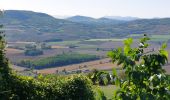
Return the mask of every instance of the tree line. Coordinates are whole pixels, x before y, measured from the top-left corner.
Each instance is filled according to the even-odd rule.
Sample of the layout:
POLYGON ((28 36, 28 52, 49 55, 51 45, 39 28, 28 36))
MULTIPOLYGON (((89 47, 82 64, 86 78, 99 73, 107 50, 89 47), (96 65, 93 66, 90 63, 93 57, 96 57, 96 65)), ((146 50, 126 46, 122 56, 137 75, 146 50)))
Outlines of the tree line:
POLYGON ((40 69, 53 67, 60 66, 68 65, 72 64, 76 64, 78 63, 90 61, 99 59, 99 57, 95 55, 81 54, 73 53, 70 53, 66 54, 62 54, 51 57, 42 58, 37 60, 21 60, 21 61, 17 63, 17 65, 25 67, 30 68, 40 69))

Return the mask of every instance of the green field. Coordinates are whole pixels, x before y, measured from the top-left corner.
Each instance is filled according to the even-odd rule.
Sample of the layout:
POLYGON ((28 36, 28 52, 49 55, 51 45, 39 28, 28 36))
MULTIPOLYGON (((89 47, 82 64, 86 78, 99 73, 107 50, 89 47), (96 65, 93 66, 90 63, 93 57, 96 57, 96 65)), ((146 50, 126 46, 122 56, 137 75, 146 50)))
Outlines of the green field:
POLYGON ((170 34, 168 35, 151 35, 150 39, 151 37, 151 41, 168 41, 170 38, 170 34))
POLYGON ((103 42, 114 41, 112 42, 116 41, 114 42, 119 41, 117 42, 121 41, 120 42, 126 39, 126 38, 119 39, 117 38, 107 38, 105 39, 95 39, 81 40, 76 40, 68 41, 54 42, 50 42, 47 44, 52 45, 59 45, 66 46, 71 45, 84 44, 92 44, 90 43, 95 44, 97 43, 95 42, 103 42))
POLYGON ((142 37, 144 35, 142 34, 132 34, 128 35, 128 37, 142 37))
POLYGON ((74 40, 76 41, 67 41, 55 42, 50 42, 47 44, 52 45, 59 45, 66 46, 70 45, 77 44, 81 41, 78 40, 74 40))
POLYGON ((116 89, 117 91, 118 87, 114 85, 110 85, 106 86, 100 86, 101 90, 105 93, 103 94, 108 98, 106 99, 111 99, 112 98, 115 91, 116 89))
MULTIPOLYGON (((151 41, 156 41, 154 42, 163 41, 168 41, 170 38, 170 34, 166 34, 168 35, 149 35, 149 36, 151 39, 151 41)), ((119 41, 117 42, 121 41, 120 42, 126 39, 127 38, 120 38, 122 39, 118 38, 109 38, 107 39, 94 39, 84 40, 87 41, 116 41, 114 42, 119 41)), ((143 37, 143 34, 131 34, 127 36, 129 37, 136 38, 134 37, 139 38, 143 37)), ((135 38, 134 40, 136 40, 135 38)))
MULTIPOLYGON (((166 34, 168 35, 149 35, 149 36, 151 40, 150 41, 158 42, 161 41, 159 42, 164 41, 168 41, 170 38, 170 34, 166 34)), ((134 37, 139 38, 143 37, 143 34, 131 34, 127 36, 129 37, 136 38, 134 37)))
POLYGON ((122 41, 126 39, 126 38, 119 39, 117 38, 110 38, 106 39, 90 39, 85 41, 122 41))

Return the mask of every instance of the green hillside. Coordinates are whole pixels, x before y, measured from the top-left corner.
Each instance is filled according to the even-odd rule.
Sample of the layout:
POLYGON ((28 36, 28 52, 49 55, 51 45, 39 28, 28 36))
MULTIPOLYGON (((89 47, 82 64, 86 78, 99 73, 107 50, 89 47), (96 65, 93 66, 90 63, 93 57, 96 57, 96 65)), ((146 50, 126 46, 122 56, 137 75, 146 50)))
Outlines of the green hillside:
POLYGON ((169 34, 170 32, 170 18, 154 19, 140 19, 132 21, 123 21, 123 22, 105 18, 96 19, 88 17, 78 16, 73 17, 68 20, 69 19, 57 19, 47 14, 43 13, 39 13, 30 11, 10 10, 6 10, 4 13, 3 18, 0 19, 0 23, 3 23, 5 27, 5 33, 7 37, 8 41, 43 41, 53 39, 73 40, 78 39, 102 38, 113 38, 121 37, 121 38, 129 35, 130 34, 142 34, 146 33, 153 34, 169 34))
POLYGON ((43 13, 39 13, 30 11, 20 11, 12 10, 8 10, 4 12, 3 18, 1 18, 0 23, 3 23, 5 27, 8 40, 13 40, 13 41, 17 40, 30 41, 38 40, 36 41, 47 40, 53 38, 65 38, 63 39, 72 38, 77 38, 77 34, 82 34, 86 33, 87 34, 91 27, 85 25, 72 22, 63 20, 61 19, 57 19, 49 15, 43 13))

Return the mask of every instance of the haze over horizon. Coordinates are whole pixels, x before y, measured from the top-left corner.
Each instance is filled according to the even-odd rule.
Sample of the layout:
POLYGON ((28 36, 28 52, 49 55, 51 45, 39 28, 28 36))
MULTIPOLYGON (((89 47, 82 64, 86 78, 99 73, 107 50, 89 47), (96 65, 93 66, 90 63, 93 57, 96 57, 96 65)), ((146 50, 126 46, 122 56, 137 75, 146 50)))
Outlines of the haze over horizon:
POLYGON ((55 16, 53 15, 60 16, 74 16, 76 15, 87 16, 95 18, 99 18, 105 16, 121 16, 125 17, 127 16, 143 18, 161 18, 170 17, 170 12, 169 12, 166 10, 170 9, 169 3, 170 5, 170 0, 125 0, 99 0, 68 0, 43 0, 45 1, 39 0, 28 0, 30 1, 22 0, 17 0, 13 1, 9 0, 1 0, 0 3, 0 9, 9 10, 28 10, 37 12, 41 12, 49 14, 55 16))

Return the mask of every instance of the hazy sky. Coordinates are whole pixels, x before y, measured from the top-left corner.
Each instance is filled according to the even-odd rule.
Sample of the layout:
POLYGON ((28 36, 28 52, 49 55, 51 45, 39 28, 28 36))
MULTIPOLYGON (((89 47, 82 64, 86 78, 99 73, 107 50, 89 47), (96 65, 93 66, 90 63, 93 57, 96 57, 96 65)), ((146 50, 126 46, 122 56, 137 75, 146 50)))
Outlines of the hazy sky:
POLYGON ((0 9, 9 10, 7 9, 18 10, 30 10, 38 12, 42 12, 47 13, 53 15, 82 15, 94 17, 109 16, 130 16, 146 18, 159 17, 170 17, 170 0, 0 0, 0 9))

